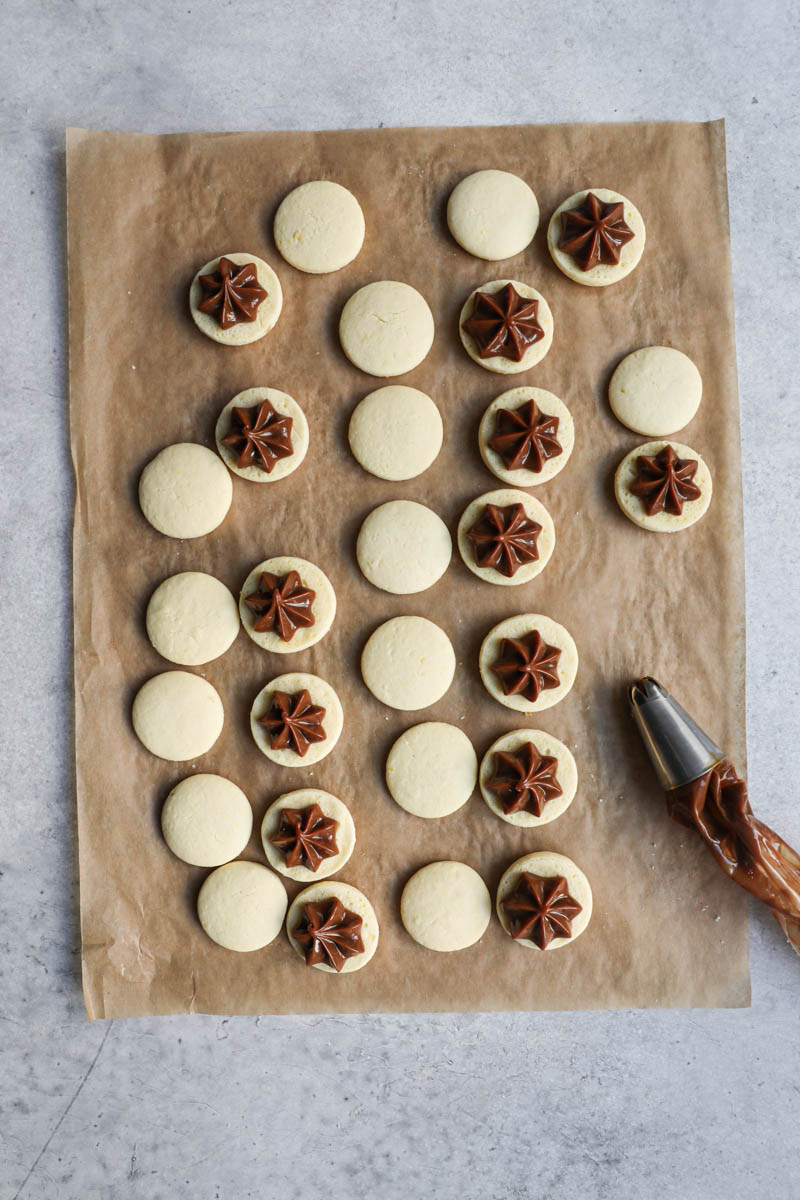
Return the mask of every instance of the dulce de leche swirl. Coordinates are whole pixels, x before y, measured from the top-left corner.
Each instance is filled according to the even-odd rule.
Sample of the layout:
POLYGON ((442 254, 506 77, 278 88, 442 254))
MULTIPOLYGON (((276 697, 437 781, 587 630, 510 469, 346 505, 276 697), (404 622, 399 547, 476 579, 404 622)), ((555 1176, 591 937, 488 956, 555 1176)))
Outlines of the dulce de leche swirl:
POLYGON ((712 852, 719 866, 737 883, 767 905, 796 949, 800 952, 800 856, 769 827, 755 817, 749 802, 747 787, 729 760, 723 759, 697 779, 667 793, 667 810, 672 819, 696 831, 712 852))

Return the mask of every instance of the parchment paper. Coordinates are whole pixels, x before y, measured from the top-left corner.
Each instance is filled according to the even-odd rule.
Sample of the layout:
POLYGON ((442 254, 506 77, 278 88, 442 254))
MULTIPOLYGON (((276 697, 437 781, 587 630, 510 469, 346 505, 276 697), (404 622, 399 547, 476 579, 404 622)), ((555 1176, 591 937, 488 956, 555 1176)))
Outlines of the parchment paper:
POLYGON ((744 614, 740 462, 723 130, 719 123, 385 130, 367 132, 148 136, 69 130, 67 143, 72 445, 77 484, 74 545, 76 748, 84 989, 90 1018, 200 1011, 221 1013, 534 1009, 745 1005, 749 998, 746 903, 689 833, 670 823, 626 710, 623 685, 644 671, 663 681, 740 765, 744 762, 744 614), (205 874, 174 859, 159 836, 159 809, 172 785, 195 769, 223 773, 245 788, 255 812, 254 836, 244 856, 263 862, 257 833, 265 806, 281 792, 314 783, 348 802, 359 830, 356 851, 340 876, 368 893, 381 922, 381 947, 368 969, 339 978, 305 968, 282 936, 262 952, 237 956, 206 938, 193 910, 205 874), (370 587, 355 567, 354 543, 361 520, 375 504, 394 497, 413 497, 437 510, 453 529, 468 500, 499 485, 480 462, 475 431, 486 404, 509 385, 543 385, 565 399, 576 421, 576 449, 565 471, 535 492, 553 514, 559 541, 542 576, 515 589, 477 581, 457 559, 434 589, 396 598, 370 587), (131 732, 130 702, 143 680, 168 667, 144 636, 144 610, 155 585, 179 570, 210 571, 237 592, 254 563, 275 554, 298 554, 320 564, 335 584, 339 609, 333 631, 315 647, 290 658, 268 655, 242 633, 228 654, 203 669, 225 704, 225 730, 213 750, 194 764, 167 764, 148 754, 131 732), (535 723, 569 743, 580 767, 579 793, 566 815, 536 832, 513 828, 490 813, 477 793, 461 812, 429 823, 400 811, 382 783, 385 754, 403 728, 427 718, 459 723, 481 754, 503 731, 535 723), (445 442, 437 462, 419 479, 394 485, 366 475, 347 451, 346 428, 354 404, 380 383, 348 364, 335 336, 340 308, 355 288, 380 277, 408 281, 425 295, 436 318, 436 343, 425 362, 402 380, 432 394, 445 418, 445 442), (397 915, 402 884, 423 863, 447 857, 472 863, 492 889, 511 860, 539 847, 565 852, 587 872, 596 904, 590 929, 570 948, 542 955, 516 947, 494 919, 479 945, 451 956, 425 951, 405 935, 397 915), (166 444, 186 440, 212 445, 216 414, 236 392, 253 385, 275 385, 296 397, 309 419, 312 443, 304 466, 282 483, 258 486, 235 477, 233 509, 221 527, 200 540, 176 542, 151 530, 137 507, 137 481, 144 464, 166 444), (708 516, 693 529, 670 537, 640 531, 620 514, 613 499, 613 468, 639 440, 615 421, 605 399, 608 376, 622 355, 647 344, 675 344, 697 363, 704 379, 704 403, 681 439, 704 455, 714 476, 714 499, 708 516), (476 663, 480 638, 500 618, 539 610, 564 623, 577 639, 582 663, 572 694, 532 721, 492 701, 480 683, 476 663), (630 278, 606 290, 579 287, 557 272, 546 251, 546 219, 563 198, 586 184, 618 188, 638 205, 648 226, 645 258, 630 278), (459 661, 455 682, 440 704, 417 714, 396 713, 371 698, 357 672, 361 647, 379 622, 402 612, 429 615, 450 633, 459 661), (554 310, 556 338, 546 359, 526 374, 501 378, 470 362, 457 339, 458 310, 472 287, 508 274, 539 287, 554 310), (264 682, 289 667, 317 672, 335 685, 345 708, 345 730, 336 750, 316 766, 290 771, 271 764, 256 750, 246 722, 251 700, 264 682), (243 250, 262 256, 277 269, 286 297, 275 332, 250 347, 222 348, 195 330, 186 306, 194 270, 219 253, 243 250), (304 276, 280 260, 270 234, 275 207, 293 185, 328 176, 353 189, 365 211, 368 237, 357 261, 333 276, 304 276), (448 193, 460 176, 490 165, 516 172, 532 182, 543 217, 532 247, 509 264, 482 264, 451 241, 443 218, 448 193))

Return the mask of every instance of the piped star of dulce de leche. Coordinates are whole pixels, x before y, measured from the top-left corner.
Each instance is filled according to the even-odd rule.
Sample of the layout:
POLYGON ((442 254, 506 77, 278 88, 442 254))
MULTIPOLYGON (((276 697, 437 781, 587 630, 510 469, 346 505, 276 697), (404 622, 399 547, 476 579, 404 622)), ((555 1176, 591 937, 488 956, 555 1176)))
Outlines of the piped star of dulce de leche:
POLYGON ((557 247, 573 257, 583 271, 587 271, 603 263, 615 265, 619 263, 622 247, 636 236, 624 220, 624 204, 620 201, 605 203, 590 191, 578 207, 561 213, 561 239, 557 247))
POLYGON ((498 676, 505 695, 519 695, 532 702, 537 701, 542 691, 559 687, 561 682, 558 671, 558 664, 562 650, 546 643, 537 629, 518 638, 502 639, 500 655, 490 669, 498 676))
POLYGON ((336 837, 339 821, 325 815, 317 803, 302 809, 285 808, 281 813, 281 820, 277 832, 268 839, 283 855, 286 867, 291 868, 302 866, 313 872, 317 871, 323 861, 336 856, 339 852, 336 837))
POLYGON ((272 706, 266 715, 258 719, 258 723, 268 731, 272 750, 290 749, 301 757, 305 756, 311 744, 324 741, 327 736, 323 724, 327 709, 312 704, 308 689, 295 694, 278 691, 274 693, 272 706))
POLYGON ((512 578, 521 565, 539 559, 537 542, 543 526, 528 517, 522 503, 503 506, 487 504, 479 518, 467 532, 466 536, 472 544, 476 563, 481 568, 493 568, 508 578, 512 578))
POLYGON ((304 952, 307 965, 325 964, 340 972, 348 959, 364 952, 362 933, 363 918, 345 908, 337 897, 317 902, 308 902, 303 905, 303 916, 292 932, 292 936, 304 952))
POLYGON ((462 323, 462 329, 476 341, 480 358, 502 357, 519 363, 529 347, 544 337, 544 330, 538 320, 538 300, 525 298, 518 293, 512 283, 508 283, 496 293, 476 292, 471 316, 462 323))
POLYGON ((268 398, 258 405, 248 408, 236 407, 231 410, 231 424, 229 433, 221 439, 223 445, 228 446, 239 455, 236 464, 239 469, 258 467, 270 474, 277 461, 291 456, 294 452, 292 437, 293 418, 277 412, 268 398))
POLYGON ((582 912, 582 906, 571 896, 565 877, 547 877, 525 871, 520 877, 515 890, 500 903, 509 921, 512 937, 531 941, 543 951, 554 938, 570 938, 572 934, 572 920, 582 912))
POLYGON ((636 460, 637 478, 628 486, 631 493, 639 497, 648 516, 652 516, 662 511, 678 517, 682 514, 684 502, 700 499, 701 489, 693 482, 699 466, 696 459, 681 460, 672 446, 668 444, 655 456, 640 455, 636 460))
POLYGON ((257 318, 257 310, 269 293, 259 284, 256 266, 252 263, 240 265, 223 256, 219 260, 217 269, 213 273, 198 276, 204 299, 198 304, 198 310, 215 318, 224 331, 243 321, 253 323, 257 318))
POLYGON ((540 818, 547 803, 562 794, 562 789, 557 779, 558 758, 541 755, 532 742, 527 742, 515 751, 499 751, 494 754, 494 774, 487 780, 486 787, 496 795, 506 815, 521 812, 528 812, 540 818))
POLYGON ((501 409, 497 411, 494 436, 488 441, 488 446, 498 454, 507 470, 525 469, 534 473, 540 473, 547 461, 563 453, 563 447, 558 439, 559 417, 545 414, 538 407, 535 401, 531 399, 516 409, 501 409))
POLYGON ((292 570, 285 576, 281 577, 269 572, 261 572, 256 591, 245 598, 244 602, 257 616, 253 626, 255 632, 276 632, 284 642, 290 642, 299 628, 312 626, 316 623, 313 607, 317 592, 305 586, 297 570, 292 570))

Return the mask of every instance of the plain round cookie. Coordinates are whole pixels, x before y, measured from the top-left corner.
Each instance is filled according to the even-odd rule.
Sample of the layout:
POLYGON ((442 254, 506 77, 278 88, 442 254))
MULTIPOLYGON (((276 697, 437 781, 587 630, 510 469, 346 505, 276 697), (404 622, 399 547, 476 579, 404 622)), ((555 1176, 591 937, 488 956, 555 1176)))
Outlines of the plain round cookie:
POLYGON ((351 885, 338 881, 331 880, 313 884, 298 894, 290 906, 286 921, 287 936, 296 953, 305 961, 304 952, 293 936, 293 930, 302 920, 302 908, 305 903, 315 903, 336 898, 349 910, 362 918, 361 936, 364 947, 363 953, 347 959, 338 974, 328 963, 315 963, 313 967, 326 973, 342 975, 356 971, 367 965, 377 950, 379 939, 379 925, 373 906, 363 892, 351 885))
POLYGON ((502 621, 491 629, 482 643, 479 655, 479 670, 484 686, 491 696, 505 706, 527 714, 543 711, 555 705, 566 696, 574 684, 579 664, 578 652, 573 638, 563 626, 543 614, 530 613, 512 616, 502 621), (541 691, 537 700, 533 702, 521 695, 505 695, 499 680, 490 668, 499 658, 503 640, 518 638, 538 630, 546 644, 558 647, 562 652, 557 666, 561 682, 559 687, 541 691))
POLYGON ((244 861, 236 861, 217 868, 205 880, 198 895, 197 905, 198 917, 205 932, 216 943, 229 950, 240 952, 249 952, 261 949, 273 941, 280 931, 287 908, 287 895, 283 884, 276 874, 260 864, 244 861))
POLYGON ((250 571, 242 587, 239 602, 239 612, 244 629, 250 638, 262 648, 273 653, 284 654, 295 653, 308 648, 321 640, 331 628, 336 612, 336 596, 332 585, 326 574, 319 567, 307 560, 293 556, 279 556, 262 561, 250 571), (291 639, 287 643, 274 631, 257 632, 254 627, 258 617, 245 602, 246 597, 256 592, 261 574, 266 573, 284 577, 295 570, 299 575, 302 583, 316 593, 312 608, 315 619, 314 625, 298 628, 291 639))
POLYGON ((405 730, 391 747, 386 764, 386 783, 391 796, 399 806, 413 815, 429 819, 441 818, 458 810, 468 801, 476 785, 478 770, 477 756, 471 742, 460 728, 443 722, 425 722, 405 730))
POLYGON ((204 446, 194 443, 177 443, 164 448, 144 467, 139 482, 139 503, 144 516, 157 531, 174 538, 189 539, 200 537, 217 528, 226 517, 232 500, 232 482, 228 472, 216 454, 204 446))
POLYGON ((280 282, 274 270, 260 258, 244 252, 225 253, 211 260, 197 272, 191 284, 189 301, 191 314, 196 325, 206 336, 219 343, 229 346, 239 346, 252 343, 264 337, 276 324, 281 312, 283 300, 280 282), (239 266, 254 263, 259 284, 267 293, 266 299, 259 305, 254 322, 238 322, 227 329, 221 327, 215 316, 201 312, 199 306, 203 299, 202 287, 199 281, 200 276, 214 273, 218 268, 221 257, 225 257, 239 266))
POLYGON ((576 762, 570 750, 563 742, 542 730, 536 729, 523 729, 512 731, 498 738, 490 747, 482 759, 479 774, 479 785, 484 800, 491 811, 509 824, 530 828, 550 823, 565 812, 573 800, 577 790, 578 774, 576 762), (556 779, 562 789, 562 794, 547 801, 539 818, 529 810, 506 814, 499 800, 487 786, 495 771, 494 756, 499 753, 514 753, 528 743, 533 743, 540 755, 557 758, 556 779))
POLYGON ((368 639, 361 656, 361 672, 365 684, 377 699, 388 706, 405 711, 418 710, 432 705, 444 695, 452 683, 456 663, 454 650, 446 633, 437 625, 426 618, 408 615, 393 618, 380 625, 368 639))
POLYGON ((464 949, 479 941, 485 932, 491 918, 492 903, 489 891, 480 875, 466 864, 454 861, 442 861, 429 864, 417 871, 406 883, 401 898, 401 920, 407 932, 421 946, 438 952, 450 952, 464 949))
POLYGON ((510 374, 526 371, 542 360, 550 349, 553 340, 554 324, 552 312, 546 300, 535 288, 515 280, 502 279, 488 282, 473 290, 463 306, 459 318, 459 332, 462 344, 470 358, 480 366, 492 372, 510 374), (476 341, 463 329, 463 324, 472 314, 476 294, 480 291, 493 294, 505 287, 508 283, 512 284, 519 295, 524 298, 538 301, 537 319, 544 332, 544 337, 527 348, 519 362, 500 356, 481 359, 476 341))
POLYGON ((586 286, 601 287, 615 283, 626 277, 639 263, 645 246, 646 232, 643 218, 632 202, 616 191, 602 188, 589 188, 575 193, 560 204, 550 219, 547 235, 548 248, 555 264, 569 279, 586 286), (579 208, 590 191, 603 203, 623 202, 624 206, 624 220, 635 236, 621 248, 620 261, 616 264, 601 263, 584 272, 571 255, 557 248, 562 235, 560 216, 563 211, 579 208))
POLYGON ((298 270, 313 274, 323 274, 337 271, 355 259, 362 247, 365 233, 365 223, 362 210, 354 195, 346 188, 332 180, 315 180, 298 186, 283 199, 275 215, 273 231, 276 245, 283 258, 298 270))
POLYGON ((299 404, 289 395, 277 389, 269 387, 253 387, 240 392, 223 407, 216 424, 215 439, 219 454, 229 470, 244 479, 258 483, 273 483, 285 478, 297 469, 305 458, 309 444, 309 429, 307 419, 299 404), (270 473, 258 466, 239 467, 237 463, 238 455, 231 447, 223 444, 223 439, 231 432, 233 408, 253 408, 258 406, 267 399, 279 415, 292 417, 292 454, 275 462, 270 473))
POLYGON ((626 455, 619 465, 615 474, 614 485, 616 499, 624 515, 641 528, 651 531, 671 533, 686 529, 701 519, 707 511, 711 502, 713 488, 711 474, 707 465, 697 452, 685 445, 672 440, 666 441, 659 440, 640 445, 626 455), (640 498, 630 492, 630 486, 636 479, 638 473, 636 461, 639 456, 656 456, 667 445, 671 445, 680 459, 694 459, 699 463, 693 482, 701 489, 701 496, 696 500, 684 502, 682 514, 678 515, 662 511, 648 516, 640 498))
POLYGON ((569 459, 574 447, 574 421, 565 403, 552 393, 544 389, 532 387, 519 387, 504 392, 491 402, 485 411, 479 427, 479 450, 484 463, 496 477, 514 487, 527 488, 547 482, 561 471, 569 459), (562 447, 562 453, 545 461, 541 471, 537 473, 526 468, 511 470, 506 468, 500 455, 488 445, 495 435, 495 426, 499 409, 515 411, 532 399, 544 416, 556 416, 559 421, 557 437, 562 447))
POLYGON ((394 481, 408 480, 422 474, 435 460, 441 448, 443 437, 442 419, 436 404, 426 393, 404 385, 387 385, 370 393, 359 402, 351 417, 348 433, 350 448, 355 458, 365 470, 379 478, 394 481))
POLYGON ((194 666, 210 662, 227 651, 237 636, 240 624, 238 607, 228 588, 213 576, 200 572, 182 572, 163 581, 152 594, 146 612, 146 627, 148 636, 155 650, 164 658, 179 665, 194 666))
POLYGON ((132 706, 132 724, 137 737, 151 753, 167 761, 183 762, 199 757, 211 749, 222 731, 224 714, 222 702, 215 688, 206 680, 197 675, 183 671, 167 671, 153 677, 144 683, 137 693, 132 706))
POLYGON ((215 867, 235 859, 244 849, 251 835, 253 819, 251 806, 244 792, 233 782, 219 775, 203 773, 186 777, 171 790, 162 808, 161 827, 165 841, 174 855, 192 866, 215 867))
POLYGON ((524 251, 535 235, 539 219, 539 207, 532 189, 519 177, 509 172, 491 169, 476 172, 462 179, 451 192, 447 208, 447 221, 451 234, 461 247, 474 256, 486 260, 498 260, 510 258, 524 251))
POLYGON ((361 288, 350 297, 342 310, 339 326, 339 336, 343 351, 351 363, 366 373, 381 377, 401 375, 415 368, 427 356, 434 339, 434 320, 428 304, 418 291, 406 283, 394 281, 377 281, 361 288))
POLYGON ((650 346, 638 350, 624 357, 615 369, 609 384, 609 399, 612 410, 619 421, 634 432, 653 437, 670 435, 681 429, 694 418, 702 398, 702 379, 696 365, 682 351, 666 346, 650 346))
POLYGON ((371 511, 362 524, 357 541, 356 552, 359 568, 366 579, 376 587, 394 594, 409 594, 423 591, 434 585, 447 570, 452 556, 452 541, 447 527, 438 515, 425 505, 409 500, 394 500, 383 503, 371 511))
POLYGON ((350 858, 356 845, 356 832, 352 816, 347 806, 337 797, 326 791, 314 787, 288 792, 278 797, 267 809, 261 825, 261 839, 265 855, 270 866, 281 874, 299 882, 313 882, 330 876, 338 872, 350 858), (322 861, 318 869, 313 871, 304 866, 288 867, 280 850, 270 842, 269 838, 278 832, 284 809, 303 809, 314 805, 318 805, 325 817, 337 820, 336 841, 339 850, 336 855, 322 861))
MULTIPOLYGON (((546 877, 565 877, 570 895, 583 909, 571 922, 572 935, 568 938, 554 937, 544 949, 549 951, 572 944, 588 925, 592 914, 593 900, 591 887, 585 873, 570 859, 564 855, 549 851, 539 851, 524 856, 512 864, 501 878, 497 891, 496 911, 504 931, 511 936, 511 927, 501 903, 515 890, 522 873, 531 873, 546 877)), ((514 941, 522 947, 540 949, 532 940, 519 938, 514 941)))
POLYGON ((257 746, 268 759, 284 767, 300 768, 310 766, 326 757, 334 748, 342 732, 344 718, 340 700, 331 685, 317 675, 297 672, 280 675, 269 682, 257 695, 252 706, 250 716, 251 731, 257 746), (289 748, 274 750, 271 745, 268 731, 258 723, 258 719, 266 715, 272 705, 274 693, 279 690, 294 696, 304 690, 308 690, 311 704, 325 708, 326 712, 322 722, 326 735, 325 740, 310 744, 305 755, 301 756, 289 748))
POLYGON ((554 550, 556 539, 554 524, 549 512, 541 502, 527 493, 514 489, 498 489, 478 497, 467 506, 459 522, 457 533, 457 543, 463 561, 470 571, 484 581, 501 586, 517 586, 528 582, 537 576, 546 566, 554 550), (479 567, 475 560, 474 547, 466 534, 480 518, 487 504, 500 507, 522 504, 526 515, 542 527, 536 543, 539 557, 518 567, 513 576, 508 577, 494 567, 479 567))

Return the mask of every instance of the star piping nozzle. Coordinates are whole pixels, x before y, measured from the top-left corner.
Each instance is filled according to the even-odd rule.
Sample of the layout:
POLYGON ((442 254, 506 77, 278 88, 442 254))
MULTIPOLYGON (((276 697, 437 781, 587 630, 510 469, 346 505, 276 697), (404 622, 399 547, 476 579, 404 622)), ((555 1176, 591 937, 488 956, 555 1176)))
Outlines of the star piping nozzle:
POLYGON ((700 727, 664 687, 651 677, 643 677, 629 686, 628 696, 633 718, 637 726, 662 788, 669 791, 697 779, 724 758, 724 753, 700 727))

